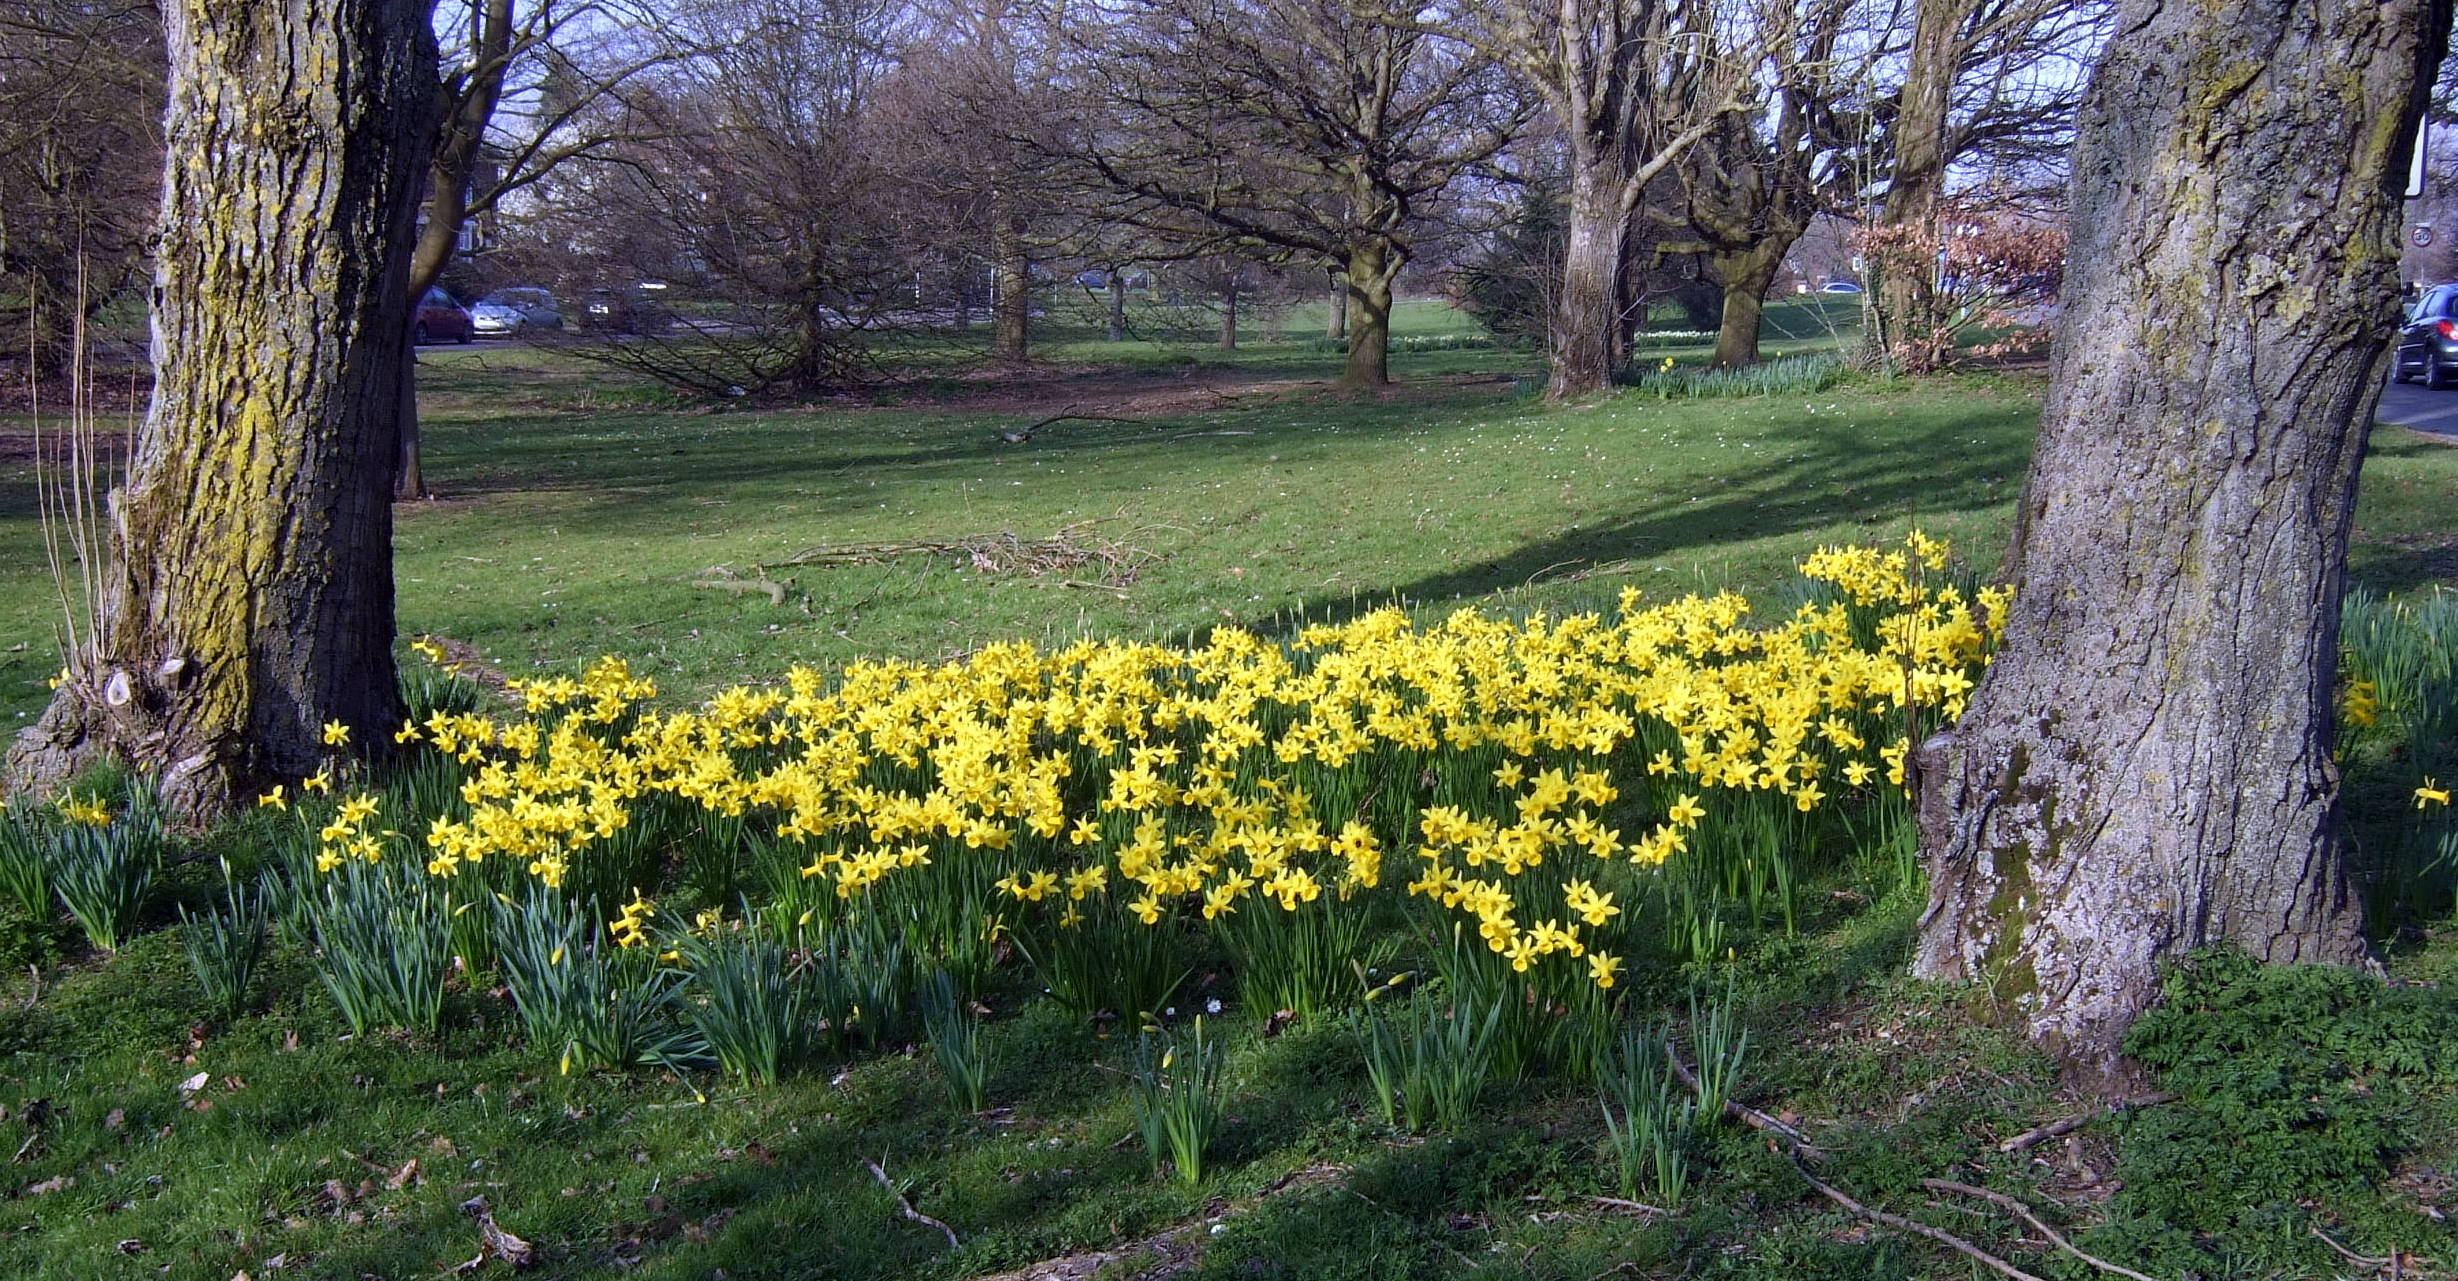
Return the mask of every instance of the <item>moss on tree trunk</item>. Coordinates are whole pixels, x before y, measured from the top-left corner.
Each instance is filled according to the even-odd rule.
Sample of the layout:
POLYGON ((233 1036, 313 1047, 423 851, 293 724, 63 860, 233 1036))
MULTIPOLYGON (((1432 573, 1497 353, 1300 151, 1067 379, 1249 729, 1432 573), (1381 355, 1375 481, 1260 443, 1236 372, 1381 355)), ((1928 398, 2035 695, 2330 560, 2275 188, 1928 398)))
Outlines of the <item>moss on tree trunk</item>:
POLYGON ((388 744, 400 713, 393 661, 391 510, 413 200, 434 104, 434 48, 425 6, 415 0, 183 0, 164 6, 172 73, 154 312, 157 383, 126 483, 111 499, 110 557, 91 651, 71 656, 71 677, 10 753, 12 783, 44 787, 98 756, 113 755, 159 774, 167 799, 190 816, 211 816, 269 779, 312 773, 327 756, 320 727, 340 720, 364 748, 388 744))
POLYGON ((1926 976, 1986 983, 2000 1010, 2090 1076, 2121 1079, 2120 1038, 2157 990, 2156 962, 2181 950, 2227 943, 2269 960, 2361 963, 2368 955, 2337 826, 2338 782, 2331 758, 2337 614, 2357 473, 2398 309, 2395 234, 2407 142, 2447 37, 2449 0, 2240 0, 2188 10, 2128 0, 2083 114, 2075 161, 2072 265, 2047 404, 2011 564, 2018 589, 2003 647, 1958 725, 1920 748, 1920 824, 1932 882, 1915 968, 1926 976))

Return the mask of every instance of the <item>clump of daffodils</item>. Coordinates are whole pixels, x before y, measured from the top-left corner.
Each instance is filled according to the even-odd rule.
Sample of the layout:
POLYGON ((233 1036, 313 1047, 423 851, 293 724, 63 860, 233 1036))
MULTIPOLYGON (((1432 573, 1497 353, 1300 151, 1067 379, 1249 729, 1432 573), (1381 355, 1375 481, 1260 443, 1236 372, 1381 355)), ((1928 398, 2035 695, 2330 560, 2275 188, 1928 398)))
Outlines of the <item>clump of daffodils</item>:
MULTIPOLYGON (((446 878, 498 859, 558 886, 657 797, 751 824, 796 850, 803 877, 848 900, 931 864, 976 860, 1005 903, 1074 920, 1108 902, 1140 922, 1359 910, 1357 897, 1379 890, 1440 905, 1515 969, 1580 962, 1597 987, 1613 986, 1622 961, 1595 946, 1623 912, 1612 886, 1680 857, 1722 797, 1762 792, 1803 813, 1882 778, 1900 787, 1914 721, 1959 715, 2010 604, 2006 593, 1932 583, 1947 548, 1916 531, 1899 548, 1822 548, 1801 566, 1832 598, 1765 625, 1731 592, 1651 604, 1625 590, 1614 614, 1503 619, 1464 609, 1429 627, 1394 609, 1307 628, 1286 644, 1225 627, 1193 647, 1092 640, 1052 649, 1008 641, 954 663, 860 662, 835 675, 795 667, 777 688, 729 688, 694 710, 656 711, 654 685, 611 657, 578 676, 514 683, 518 715, 435 714, 400 734, 466 764, 465 816, 430 818, 421 833, 427 872, 446 878), (1405 794, 1406 826, 1369 816, 1389 789, 1405 794)), ((326 831, 328 855, 373 859, 373 811, 354 800, 326 831)), ((639 895, 609 927, 620 944, 641 942, 654 909, 639 895)))

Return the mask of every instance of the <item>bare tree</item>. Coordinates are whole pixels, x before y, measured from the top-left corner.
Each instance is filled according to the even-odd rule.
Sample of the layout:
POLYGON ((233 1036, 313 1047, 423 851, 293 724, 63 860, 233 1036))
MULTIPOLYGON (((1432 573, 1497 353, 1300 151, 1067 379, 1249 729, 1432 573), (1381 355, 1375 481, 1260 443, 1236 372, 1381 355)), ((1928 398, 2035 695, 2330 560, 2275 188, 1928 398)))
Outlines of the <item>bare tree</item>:
POLYGON ((1891 14, 1857 0, 1805 0, 1762 4, 1742 32, 1759 59, 1748 80, 1751 110, 1724 113, 1672 169, 1678 192, 1673 208, 1652 218, 1675 231, 1662 250, 1704 250, 1724 291, 1714 363, 1729 367, 1756 363, 1765 298, 1792 246, 1816 215, 1848 204, 1859 176, 1849 154, 1870 133, 1867 118, 1875 68, 1901 54, 1901 40, 1888 26, 1891 14))
POLYGON ((141 279, 160 164, 160 106, 164 89, 160 16, 151 0, 96 4, 49 0, 0 0, 0 357, 29 355, 44 375, 66 369, 81 302, 88 316, 141 279))
POLYGON ((1094 219, 1131 225, 1175 246, 1175 257, 1205 257, 1238 247, 1271 260, 1341 271, 1347 295, 1345 387, 1375 386, 1389 381, 1388 340, 1395 279, 1410 259, 1421 215, 1458 176, 1505 146, 1525 113, 1485 61, 1408 27, 1405 11, 1369 12, 1339 0, 1123 0, 1106 24, 1075 22, 1062 33, 1085 60, 1068 137, 1094 219))
MULTIPOLYGON (((449 0, 444 24, 456 39, 442 48, 437 80, 438 123, 428 165, 421 221, 406 284, 413 307, 437 282, 456 255, 464 227, 549 177, 558 166, 606 156, 626 135, 604 125, 620 116, 598 109, 642 72, 684 54, 673 40, 639 38, 635 29, 658 25, 652 8, 637 0, 449 0), (506 110, 508 91, 517 104, 506 110)), ((413 362, 403 363, 401 451, 396 487, 402 497, 426 494, 413 362)))
POLYGON ((166 799, 188 815, 211 816, 268 779, 309 774, 325 756, 321 727, 337 720, 372 749, 387 743, 401 713, 394 672, 391 486, 398 367, 406 352, 405 277, 417 179, 431 130, 433 43, 426 0, 176 0, 165 9, 171 85, 155 286, 156 387, 125 485, 111 499, 110 558, 91 636, 78 638, 51 706, 18 740, 8 762, 14 786, 48 786, 94 758, 113 755, 157 773, 166 799))
POLYGON ((2231 0, 2190 8, 2125 0, 2121 30, 2093 76, 2074 157, 2072 256, 2050 390, 2011 563, 2016 592, 2002 647, 1958 723, 1918 749, 1919 817, 1932 883, 1915 962, 1919 974, 1984 984, 2003 1012, 2091 1077, 2117 1074, 2122 1033, 2157 993, 2159 960, 2196 947, 2230 944, 2270 961, 2361 962, 2367 949, 2340 839, 2332 716, 2340 596, 2357 476, 2399 311, 2394 241, 2409 144, 2450 31, 2449 0, 2231 0))
POLYGON ((687 314, 645 315, 638 333, 607 335, 581 352, 709 395, 810 394, 837 389, 869 367, 869 332, 885 323, 916 262, 901 242, 880 160, 864 144, 862 123, 907 37, 908 10, 896 0, 695 0, 664 5, 665 30, 691 52, 640 77, 613 127, 625 136, 602 152, 608 160, 555 183, 550 210, 529 221, 531 234, 559 243, 570 276, 627 286, 649 274, 693 305, 687 314))
MULTIPOLYGON (((2100 45, 2112 9, 2105 0, 1915 0, 1910 44, 1886 137, 1884 188, 1873 222, 1883 240, 1934 238, 1953 167, 1969 159, 1986 157, 2001 165, 2056 167, 2070 135, 2086 62, 2100 45)), ((1937 272, 1905 263, 1894 270, 1871 272, 1872 347, 1882 357, 1914 372, 1934 368, 1944 357, 1937 272)))
POLYGON ((1633 218, 1652 181, 1731 114, 1749 108, 1749 57, 1727 0, 1462 0, 1431 15, 1431 26, 1466 41, 1521 77, 1541 97, 1560 130, 1567 171, 1567 207, 1561 282, 1554 296, 1548 397, 1559 400, 1607 388, 1623 359, 1625 245, 1633 218))

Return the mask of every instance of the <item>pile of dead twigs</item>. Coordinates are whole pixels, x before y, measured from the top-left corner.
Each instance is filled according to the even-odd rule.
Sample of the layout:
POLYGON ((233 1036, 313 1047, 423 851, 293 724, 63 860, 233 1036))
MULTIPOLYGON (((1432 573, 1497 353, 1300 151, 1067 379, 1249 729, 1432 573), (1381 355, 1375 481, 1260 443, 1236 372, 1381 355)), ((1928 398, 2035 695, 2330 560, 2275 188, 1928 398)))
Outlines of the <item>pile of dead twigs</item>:
POLYGON ((792 566, 874 564, 908 556, 925 555, 951 558, 984 575, 1034 577, 1063 575, 1116 590, 1131 585, 1145 566, 1159 559, 1158 555, 1133 543, 1094 532, 1094 520, 1072 523, 1045 537, 1028 538, 1007 530, 950 539, 822 545, 764 565, 763 569, 792 566))

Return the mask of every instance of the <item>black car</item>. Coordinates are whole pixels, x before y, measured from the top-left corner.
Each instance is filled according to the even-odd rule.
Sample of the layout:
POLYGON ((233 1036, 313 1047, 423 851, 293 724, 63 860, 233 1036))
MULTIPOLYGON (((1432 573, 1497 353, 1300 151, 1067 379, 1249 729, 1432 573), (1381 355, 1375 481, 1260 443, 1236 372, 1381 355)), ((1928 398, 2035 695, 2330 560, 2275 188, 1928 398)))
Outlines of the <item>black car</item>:
POLYGON ((589 290, 583 299, 579 311, 579 325, 584 331, 614 334, 654 334, 664 332, 672 317, 657 301, 637 291, 601 287, 589 290))
POLYGON ((2458 284, 2445 284, 2428 289, 2403 326, 2394 356, 2393 380, 2404 383, 2420 377, 2426 386, 2437 389, 2458 386, 2458 284))

